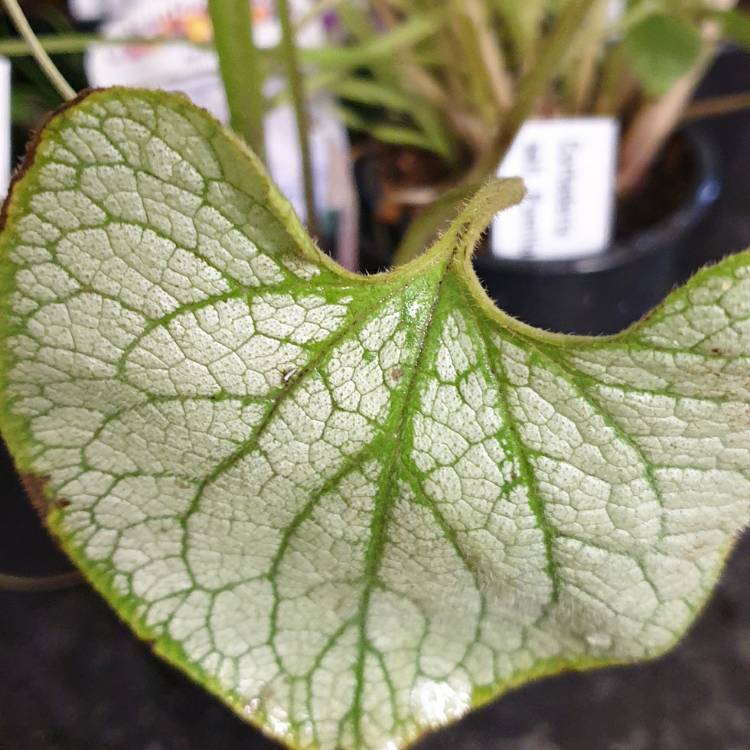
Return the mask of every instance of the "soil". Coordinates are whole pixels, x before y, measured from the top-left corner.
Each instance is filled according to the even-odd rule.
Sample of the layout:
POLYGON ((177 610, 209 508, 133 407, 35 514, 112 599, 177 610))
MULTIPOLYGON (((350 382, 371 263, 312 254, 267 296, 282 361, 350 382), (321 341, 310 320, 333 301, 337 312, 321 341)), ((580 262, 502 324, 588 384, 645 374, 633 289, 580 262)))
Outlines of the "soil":
POLYGON ((693 156, 687 140, 683 134, 678 132, 670 138, 655 161, 644 183, 631 195, 617 202, 615 229, 615 241, 626 242, 637 234, 658 224, 683 205, 695 188, 697 173, 693 156))
POLYGON ((397 198, 396 192, 417 189, 430 189, 450 179, 450 173, 444 161, 435 155, 422 149, 391 145, 371 140, 363 140, 355 150, 355 179, 360 198, 360 271, 371 274, 391 267, 393 253, 400 242, 411 221, 418 214, 418 208, 406 205, 397 198))

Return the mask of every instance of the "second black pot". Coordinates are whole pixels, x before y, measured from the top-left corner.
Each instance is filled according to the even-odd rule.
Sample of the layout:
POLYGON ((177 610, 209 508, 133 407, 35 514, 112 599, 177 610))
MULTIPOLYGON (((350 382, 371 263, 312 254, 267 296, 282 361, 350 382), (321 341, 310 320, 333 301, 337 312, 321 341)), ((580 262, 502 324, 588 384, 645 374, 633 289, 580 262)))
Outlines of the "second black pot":
POLYGON ((691 179, 686 198, 680 207, 655 225, 622 242, 616 242, 600 255, 574 259, 546 261, 540 260, 499 259, 481 251, 476 258, 477 272, 488 293, 505 312, 533 326, 558 332, 595 335, 616 333, 640 318, 697 269, 685 262, 693 233, 705 219, 720 193, 720 185, 716 154, 712 142, 698 129, 683 130, 690 164, 691 179))

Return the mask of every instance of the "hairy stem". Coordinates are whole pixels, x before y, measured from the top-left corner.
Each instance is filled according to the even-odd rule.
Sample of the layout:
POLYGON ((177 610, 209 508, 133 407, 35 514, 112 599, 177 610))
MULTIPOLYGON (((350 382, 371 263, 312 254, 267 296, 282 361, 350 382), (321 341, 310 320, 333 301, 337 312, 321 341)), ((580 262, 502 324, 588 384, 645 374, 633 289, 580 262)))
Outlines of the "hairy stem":
POLYGON ((313 236, 319 236, 315 212, 314 186, 309 138, 309 119, 305 99, 302 77, 300 71, 296 44, 288 0, 277 0, 277 10, 281 24, 282 36, 282 43, 281 48, 286 67, 290 91, 295 115, 302 163, 304 196, 308 229, 313 236))
MULTIPOLYGON (((150 45, 187 44, 200 48, 208 48, 212 45, 199 42, 193 42, 187 39, 172 37, 136 37, 106 38, 97 34, 87 33, 71 33, 69 34, 55 34, 37 35, 37 41, 48 54, 78 54, 86 51, 92 44, 116 46, 127 45, 150 45)), ((28 45, 23 39, 8 38, 0 40, 0 55, 8 57, 23 57, 33 55, 28 45)))
POLYGON ((252 17, 247 0, 208 0, 208 8, 213 28, 214 42, 217 51, 222 79, 226 93, 232 128, 241 135, 258 155, 263 159, 265 150, 263 120, 265 110, 263 94, 264 75, 259 52, 254 43, 252 17))
POLYGON ((435 242, 436 238, 449 222, 455 218, 468 198, 482 187, 480 183, 467 186, 460 186, 449 190, 432 202, 430 206, 410 224, 404 236, 393 257, 393 267, 404 265, 420 255, 435 242))
POLYGON ((76 95, 75 91, 66 80, 52 61, 34 33, 17 1, 18 0, 2 0, 8 14, 28 46, 31 53, 50 82, 55 88, 63 99, 67 101, 73 99, 76 95))

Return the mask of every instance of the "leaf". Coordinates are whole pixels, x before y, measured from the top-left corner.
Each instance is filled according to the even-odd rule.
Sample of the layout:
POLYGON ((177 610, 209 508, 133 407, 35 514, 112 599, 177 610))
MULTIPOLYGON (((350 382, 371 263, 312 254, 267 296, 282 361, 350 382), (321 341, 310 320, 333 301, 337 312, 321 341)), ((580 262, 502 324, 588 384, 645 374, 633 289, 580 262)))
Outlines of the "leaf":
POLYGON ((699 274, 646 320, 614 338, 571 337, 534 331, 493 308, 470 267, 473 244, 494 211, 522 197, 518 181, 493 182, 472 199, 439 242, 416 261, 388 274, 364 278, 344 272, 316 249, 253 155, 206 113, 176 94, 114 89, 87 94, 55 116, 38 136, 6 206, 0 253, 0 427, 49 526, 73 560, 137 634, 153 643, 154 649, 267 733, 297 747, 395 748, 524 682, 554 672, 645 659, 669 649, 697 616, 750 509, 750 254, 740 254, 699 274))
POLYGON ((327 89, 338 97, 370 107, 381 107, 387 110, 389 114, 400 113, 407 115, 418 125, 420 133, 410 128, 372 123, 368 123, 366 118, 357 117, 356 113, 346 119, 354 129, 362 129, 382 141, 403 144, 401 138, 405 134, 407 144, 428 148, 449 161, 455 159, 455 145, 445 131, 438 115, 432 107, 420 99, 382 81, 351 77, 346 79, 332 81, 327 89), (420 143, 413 144, 415 134, 420 143))
POLYGON ((714 13, 713 16, 720 24, 724 35, 746 50, 750 48, 750 13, 737 9, 733 9, 714 13))
POLYGON ((403 125, 384 123, 369 118, 359 110, 340 103, 335 107, 337 115, 348 129, 354 131, 364 132, 381 142, 402 146, 410 146, 433 152, 440 155, 438 148, 434 141, 424 132, 411 125, 403 125))
POLYGON ((628 29, 623 42, 630 56, 633 71, 640 81, 648 94, 655 97, 665 94, 678 79, 689 71, 699 58, 703 47, 701 37, 697 30, 684 21, 669 15, 656 13, 648 16, 628 29))
POLYGON ((322 68, 339 70, 352 69, 381 61, 391 57, 400 50, 413 47, 436 33, 445 22, 445 13, 439 10, 422 13, 414 18, 399 24, 392 29, 377 34, 369 39, 351 47, 331 46, 323 46, 302 50, 301 60, 318 65, 322 68))

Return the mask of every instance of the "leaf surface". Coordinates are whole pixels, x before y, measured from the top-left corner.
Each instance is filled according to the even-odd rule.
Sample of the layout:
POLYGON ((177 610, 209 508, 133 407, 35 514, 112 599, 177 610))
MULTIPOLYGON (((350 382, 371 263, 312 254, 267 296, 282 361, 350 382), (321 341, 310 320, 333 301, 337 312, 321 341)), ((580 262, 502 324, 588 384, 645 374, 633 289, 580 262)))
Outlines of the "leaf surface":
POLYGON ((7 204, 0 250, 0 387, 2 432, 62 546, 130 626, 160 653, 260 728, 292 746, 326 748, 394 748, 527 680, 559 671, 642 659, 661 653, 686 631, 716 581, 723 559, 749 515, 750 484, 750 257, 743 253, 699 274, 645 321, 617 336, 597 339, 549 334, 526 327, 496 310, 484 295, 471 267, 471 248, 492 212, 522 195, 517 181, 492 184, 474 198, 444 237, 420 259, 389 274, 365 278, 346 273, 318 251, 252 154, 208 115, 174 94, 116 89, 90 93, 52 118, 39 137, 7 204))
POLYGON ((633 70, 649 96, 656 97, 666 94, 672 86, 696 64, 700 57, 704 45, 699 32, 685 21, 672 15, 655 13, 647 16, 631 27, 627 32, 623 41, 625 48, 629 53, 633 70))

